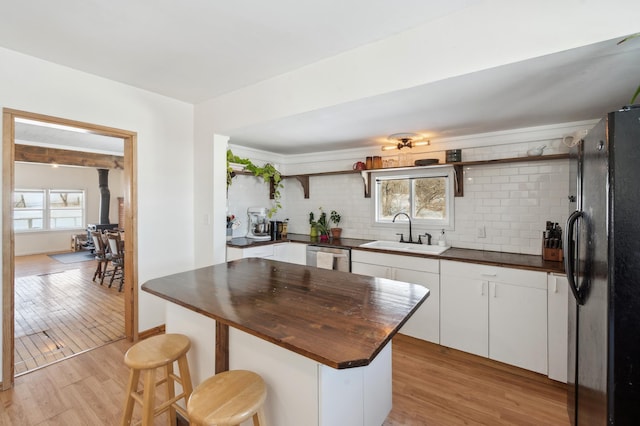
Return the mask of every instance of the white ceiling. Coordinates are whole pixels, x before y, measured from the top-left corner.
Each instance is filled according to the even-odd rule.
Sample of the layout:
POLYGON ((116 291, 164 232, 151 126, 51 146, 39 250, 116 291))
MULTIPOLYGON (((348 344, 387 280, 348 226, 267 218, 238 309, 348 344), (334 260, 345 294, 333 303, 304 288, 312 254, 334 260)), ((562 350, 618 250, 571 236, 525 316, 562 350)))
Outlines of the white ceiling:
POLYGON ((28 1, 3 1, 0 17, 0 46, 192 103, 196 103, 244 87, 348 50, 382 39, 441 17, 478 0, 450 0, 444 1, 402 0, 402 7, 389 0, 334 0, 312 1, 288 0, 237 0, 231 1, 209 0, 120 0, 98 1, 68 0, 32 0, 28 1))
MULTIPOLYGON (((293 0, 242 0, 234 1, 200 0, 147 0, 129 1, 34 0, 3 2, 0 18, 0 46, 191 103, 196 103, 219 96, 422 25, 482 2, 478 0, 456 0, 440 1, 404 0, 401 6, 387 0, 327 0, 320 2, 293 0)), ((640 80, 637 69, 640 62, 640 37, 618 46, 610 40, 554 54, 434 82, 429 84, 229 131, 232 143, 279 153, 299 153, 368 146, 385 135, 400 132, 417 132, 442 138, 550 124, 594 119, 627 103, 640 80)), ((42 139, 36 130, 25 125, 15 137, 24 141, 42 139)), ((80 135, 56 140, 64 145, 80 135)), ((87 142, 73 142, 85 147, 87 142)), ((104 147, 91 148, 101 152, 104 147)))

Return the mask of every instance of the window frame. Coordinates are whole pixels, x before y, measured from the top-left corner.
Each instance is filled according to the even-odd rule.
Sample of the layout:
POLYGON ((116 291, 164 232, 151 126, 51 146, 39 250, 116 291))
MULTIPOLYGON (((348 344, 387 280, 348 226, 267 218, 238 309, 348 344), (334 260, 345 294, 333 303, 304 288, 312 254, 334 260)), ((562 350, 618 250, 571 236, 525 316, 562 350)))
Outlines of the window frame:
MULTIPOLYGON (((414 196, 411 193, 409 210, 405 212, 411 216, 412 225, 422 228, 432 228, 450 230, 454 230, 455 218, 454 210, 455 202, 455 171, 453 167, 449 165, 444 165, 440 166, 433 166, 418 169, 412 168, 391 170, 387 171, 373 172, 371 178, 373 188, 372 189, 373 226, 384 226, 388 227, 392 225, 392 219, 380 219, 380 182, 384 180, 392 180, 430 178, 435 178, 442 177, 446 179, 445 184, 445 194, 446 214, 444 219, 425 219, 414 216, 415 205, 413 203, 414 196)), ((410 191, 414 191, 414 186, 410 181, 410 191)))
MULTIPOLYGON (((12 223, 13 229, 15 233, 57 232, 58 231, 82 230, 86 229, 86 190, 82 189, 63 189, 59 188, 37 189, 16 188, 14 191, 14 197, 16 193, 40 193, 43 195, 42 220, 42 228, 20 229, 16 229, 15 222, 16 221, 15 214, 13 214, 12 223), (82 203, 81 207, 72 209, 81 211, 81 225, 78 227, 51 227, 52 211, 59 211, 65 209, 57 208, 52 208, 51 203, 51 194, 60 192, 75 193, 82 194, 82 203)), ((15 204, 13 210, 16 210, 15 204)))
POLYGON ((47 202, 46 200, 47 194, 45 190, 41 189, 15 189, 12 195, 13 210, 12 219, 12 224, 14 232, 18 233, 29 232, 41 232, 46 230, 46 206, 47 202), (36 228, 16 229, 16 220, 29 220, 29 218, 25 219, 21 218, 15 218, 15 210, 22 211, 37 211, 41 212, 41 217, 38 219, 42 221, 42 226, 40 228, 36 228), (15 196, 20 193, 29 193, 33 194, 36 193, 41 194, 42 198, 42 208, 31 208, 23 207, 25 208, 16 207, 16 200, 15 196))

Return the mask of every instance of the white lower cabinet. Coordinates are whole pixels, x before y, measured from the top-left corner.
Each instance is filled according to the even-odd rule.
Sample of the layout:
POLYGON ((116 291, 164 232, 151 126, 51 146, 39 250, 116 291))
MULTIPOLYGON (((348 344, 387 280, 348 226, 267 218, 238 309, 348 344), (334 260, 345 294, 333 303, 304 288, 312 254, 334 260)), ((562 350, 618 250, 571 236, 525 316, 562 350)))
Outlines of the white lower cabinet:
POLYGON ((449 274, 441 276, 441 344, 450 347, 481 356, 488 357, 488 303, 487 298, 488 286, 487 281, 449 274))
POLYGON ((303 265, 306 263, 306 244, 298 243, 284 242, 282 243, 268 244, 244 248, 234 247, 226 247, 227 261, 251 257, 268 258, 270 259, 303 265))
POLYGON ((547 274, 542 272, 522 270, 442 260, 440 265, 441 301, 440 341, 442 345, 454 348, 541 373, 547 374, 547 274))
POLYGON ((439 278, 439 260, 435 259, 377 253, 358 250, 352 250, 352 272, 363 275, 392 279, 422 285, 430 290, 430 294, 426 300, 400 330, 400 333, 439 344, 440 298, 439 289, 440 285, 439 278))
POLYGON ((227 257, 227 261, 230 261, 239 259, 252 257, 267 258, 273 258, 274 252, 273 245, 269 244, 265 245, 243 248, 233 247, 227 247, 226 250, 227 257))
POLYGON ((273 260, 277 260, 300 265, 306 265, 306 249, 307 245, 302 243, 288 242, 284 243, 273 244, 274 250, 273 260))
POLYGON ((555 274, 549 274, 548 279, 548 372, 549 378, 565 383, 567 382, 568 362, 568 314, 569 292, 567 277, 563 275, 555 274))

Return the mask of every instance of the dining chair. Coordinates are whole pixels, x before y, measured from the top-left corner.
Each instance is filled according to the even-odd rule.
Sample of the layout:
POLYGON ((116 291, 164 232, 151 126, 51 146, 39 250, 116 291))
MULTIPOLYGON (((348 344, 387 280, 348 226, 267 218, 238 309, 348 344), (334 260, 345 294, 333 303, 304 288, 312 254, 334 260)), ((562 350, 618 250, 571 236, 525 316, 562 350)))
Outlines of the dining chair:
POLYGON ((111 261, 113 268, 109 286, 110 288, 112 285, 117 272, 120 279, 119 287, 118 291, 122 291, 124 280, 124 256, 125 256, 123 244, 120 233, 107 233, 107 239, 111 256, 111 261))
POLYGON ((111 260, 111 255, 108 250, 102 235, 101 231, 91 231, 91 236, 93 241, 94 247, 95 260, 97 261, 97 266, 92 280, 95 282, 96 278, 99 277, 101 286, 103 284, 107 269, 108 264, 111 260))

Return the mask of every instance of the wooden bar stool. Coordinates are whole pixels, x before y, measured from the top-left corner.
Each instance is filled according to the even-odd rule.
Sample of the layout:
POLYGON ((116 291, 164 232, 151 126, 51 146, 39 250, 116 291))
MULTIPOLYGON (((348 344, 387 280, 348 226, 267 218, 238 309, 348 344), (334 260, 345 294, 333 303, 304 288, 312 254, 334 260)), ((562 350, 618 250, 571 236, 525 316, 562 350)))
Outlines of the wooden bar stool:
POLYGON ((188 408, 188 417, 191 426, 226 426, 237 425, 253 417, 253 426, 267 426, 263 408, 267 393, 264 381, 258 374, 244 370, 233 370, 217 374, 209 378, 196 387, 189 399, 188 408))
POLYGON ((190 340, 186 336, 179 334, 165 334, 151 337, 135 344, 127 351, 124 357, 125 364, 131 369, 125 405, 121 425, 132 425, 132 415, 135 401, 142 405, 142 426, 152 426, 154 417, 169 410, 169 424, 174 424, 177 410, 186 418, 187 416, 186 410, 176 403, 184 398, 185 407, 192 392, 192 384, 186 355, 191 345, 190 340), (162 384, 166 384, 167 394, 167 400, 155 408, 155 388, 162 384), (156 382, 156 372, 157 368, 163 368, 165 372, 164 377, 156 382), (144 371, 144 382, 143 389, 137 390, 141 371, 144 371), (181 384, 183 390, 179 395, 175 395, 175 382, 181 384), (178 361, 179 376, 174 374, 173 367, 173 361, 178 361))

